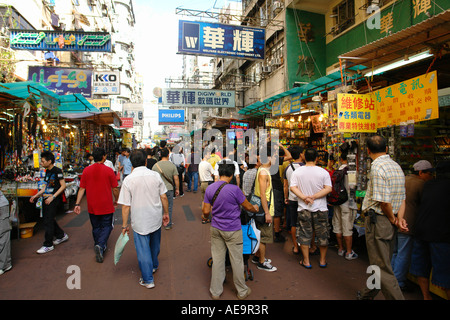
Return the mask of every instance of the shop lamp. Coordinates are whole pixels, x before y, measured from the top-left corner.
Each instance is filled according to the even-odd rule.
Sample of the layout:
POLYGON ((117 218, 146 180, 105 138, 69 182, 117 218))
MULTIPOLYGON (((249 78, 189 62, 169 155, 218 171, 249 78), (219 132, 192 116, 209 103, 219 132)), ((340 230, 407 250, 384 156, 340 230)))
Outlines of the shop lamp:
POLYGON ((434 54, 431 54, 429 50, 417 54, 409 57, 410 58, 400 60, 384 66, 369 72, 363 76, 368 77, 379 74, 383 72, 391 70, 409 64, 431 57, 434 54))
POLYGON ((318 95, 314 96, 312 99, 312 101, 318 102, 322 101, 322 98, 319 92, 318 95))

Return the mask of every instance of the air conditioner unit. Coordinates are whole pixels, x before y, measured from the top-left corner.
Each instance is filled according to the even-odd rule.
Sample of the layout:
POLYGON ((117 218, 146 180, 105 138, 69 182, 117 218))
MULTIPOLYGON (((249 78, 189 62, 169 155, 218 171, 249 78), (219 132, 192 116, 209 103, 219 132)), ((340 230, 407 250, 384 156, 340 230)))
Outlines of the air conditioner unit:
POLYGON ((274 1, 272 7, 272 8, 274 14, 278 14, 282 9, 283 8, 282 5, 281 1, 274 1))
POLYGON ((270 73, 272 70, 271 66, 262 66, 262 73, 270 73))
POLYGON ((275 66, 280 66, 282 63, 281 58, 274 58, 272 61, 272 65, 275 66))

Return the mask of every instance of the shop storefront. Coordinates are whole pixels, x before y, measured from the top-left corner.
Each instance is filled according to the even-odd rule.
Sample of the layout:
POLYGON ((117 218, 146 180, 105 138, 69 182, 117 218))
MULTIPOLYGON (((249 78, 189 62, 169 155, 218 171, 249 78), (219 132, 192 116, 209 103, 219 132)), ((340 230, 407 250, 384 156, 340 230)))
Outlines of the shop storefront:
POLYGON ((40 188, 45 172, 40 166, 40 154, 44 151, 51 151, 55 156, 55 165, 63 170, 66 183, 66 188, 63 198, 65 212, 70 206, 70 202, 75 200, 79 184, 79 176, 89 163, 86 155, 96 147, 103 147, 113 155, 117 134, 110 124, 116 124, 118 116, 104 115, 98 118, 99 111, 80 95, 59 96, 39 84, 30 82, 2 84, 0 88, 1 103, 0 107, 1 141, 1 159, 0 168, 1 189, 9 201, 10 205, 10 214, 14 229, 18 231, 17 235, 24 238, 32 235, 32 229, 42 214, 41 210, 42 204, 39 200, 35 205, 28 201, 30 197, 36 194, 40 188))

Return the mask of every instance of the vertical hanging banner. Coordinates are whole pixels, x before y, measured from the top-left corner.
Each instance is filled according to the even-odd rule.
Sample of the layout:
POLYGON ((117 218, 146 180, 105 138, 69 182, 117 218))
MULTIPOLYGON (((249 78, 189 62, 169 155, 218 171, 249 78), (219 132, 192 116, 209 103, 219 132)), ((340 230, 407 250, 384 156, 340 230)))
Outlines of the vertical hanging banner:
POLYGON ((338 94, 338 132, 377 132, 377 112, 375 100, 373 94, 338 94))
POLYGON ((434 71, 427 74, 412 78, 388 87, 380 89, 374 92, 377 105, 378 115, 378 127, 381 128, 391 125, 398 125, 402 122, 406 122, 410 120, 417 122, 439 118, 438 88, 437 81, 437 73, 434 71))
POLYGON ((178 53, 187 54, 211 56, 222 56, 230 58, 254 59, 263 60, 265 52, 265 29, 244 26, 190 21, 186 21, 180 20, 179 26, 178 53))

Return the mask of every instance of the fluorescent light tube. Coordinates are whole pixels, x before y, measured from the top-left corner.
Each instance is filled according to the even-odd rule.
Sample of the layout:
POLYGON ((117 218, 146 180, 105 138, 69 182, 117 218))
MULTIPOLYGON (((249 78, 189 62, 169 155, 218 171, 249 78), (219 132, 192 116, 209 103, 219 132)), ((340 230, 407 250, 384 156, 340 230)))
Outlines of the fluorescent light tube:
POLYGON ((434 55, 429 53, 429 52, 430 51, 426 51, 413 56, 410 56, 408 60, 404 60, 404 59, 398 61, 384 66, 380 68, 374 70, 374 72, 370 71, 364 75, 367 77, 371 77, 370 76, 379 74, 386 71, 401 67, 402 66, 410 64, 420 60, 422 60, 430 57, 434 55))

